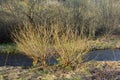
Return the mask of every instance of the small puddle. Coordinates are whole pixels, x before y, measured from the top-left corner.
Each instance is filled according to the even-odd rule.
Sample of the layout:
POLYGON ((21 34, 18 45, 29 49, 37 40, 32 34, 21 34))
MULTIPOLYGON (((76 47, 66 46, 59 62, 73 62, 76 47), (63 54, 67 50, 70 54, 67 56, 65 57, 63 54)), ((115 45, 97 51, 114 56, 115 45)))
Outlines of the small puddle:
MULTIPOLYGON (((27 56, 22 54, 8 54, 10 55, 3 53, 5 54, 0 54, 0 66, 6 66, 4 65, 11 66, 32 66, 33 64, 32 65, 33 60, 27 56)), ((96 61, 120 61, 120 50, 118 49, 114 50, 98 50, 90 52, 86 57, 87 57, 87 61, 93 60, 96 61)), ((48 62, 48 63, 53 64, 58 64, 58 61, 53 57, 51 57, 48 62)))
MULTIPOLYGON (((0 66, 6 66, 4 65, 9 66, 33 66, 33 59, 32 59, 25 55, 21 54, 10 54, 2 53, 4 54, 0 53, 0 66)), ((50 57, 47 61, 49 65, 51 65, 58 64, 58 62, 54 57, 50 57)))
POLYGON ((11 66, 32 66, 32 64, 33 60, 27 56, 22 54, 10 54, 2 53, 4 54, 0 53, 0 66, 6 66, 4 65, 11 66))
POLYGON ((119 61, 120 59, 120 50, 119 49, 113 50, 108 50, 110 49, 106 50, 98 50, 90 52, 88 56, 87 55, 87 60, 91 60, 100 61, 119 61))

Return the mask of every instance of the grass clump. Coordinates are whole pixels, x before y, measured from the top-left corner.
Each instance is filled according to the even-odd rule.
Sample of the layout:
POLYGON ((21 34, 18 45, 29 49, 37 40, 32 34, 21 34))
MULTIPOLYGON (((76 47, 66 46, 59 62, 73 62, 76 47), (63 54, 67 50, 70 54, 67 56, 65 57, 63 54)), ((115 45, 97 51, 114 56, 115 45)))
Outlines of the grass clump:
POLYGON ((82 39, 76 36, 76 33, 72 32, 72 29, 68 27, 68 28, 61 27, 57 25, 53 25, 48 27, 44 26, 35 27, 30 25, 27 26, 21 27, 20 27, 14 30, 13 35, 12 35, 14 40, 16 43, 19 50, 23 52, 27 55, 33 59, 33 64, 36 65, 40 62, 42 66, 44 66, 48 65, 47 62, 48 59, 52 56, 58 58, 60 62, 63 66, 72 66, 81 62, 82 62, 82 58, 90 49, 90 48, 87 42, 87 39, 82 39))
POLYGON ((23 26, 25 27, 20 27, 15 30, 13 34, 14 40, 16 43, 19 50, 24 52, 24 53, 30 57, 34 60, 33 64, 35 65, 38 64, 39 61, 42 61, 42 65, 45 65, 46 63, 46 59, 48 56, 46 50, 47 52, 47 49, 51 48, 52 45, 50 45, 50 32, 51 34, 50 30, 48 33, 47 28, 43 27, 45 26, 38 27, 28 26, 23 26), (17 31, 18 30, 20 31, 17 31))
MULTIPOLYGON (((86 39, 81 39, 80 36, 77 36, 75 31, 75 34, 74 31, 68 27, 66 31, 62 33, 60 34, 62 35, 58 34, 61 32, 60 29, 59 28, 57 29, 55 29, 55 35, 54 33, 55 39, 55 47, 58 52, 59 52, 60 58, 59 57, 61 64, 63 64, 65 66, 75 66, 75 65, 83 62, 86 54, 91 50, 91 49, 88 39, 84 38, 86 39)), ((63 29, 61 29, 61 30, 65 30, 63 29)))
POLYGON ((60 64, 64 66, 62 67, 77 67, 77 64, 83 63, 85 61, 85 57, 87 54, 91 49, 88 44, 87 41, 88 40, 84 40, 78 39, 80 40, 68 42, 64 43, 62 43, 58 46, 56 46, 56 48, 58 51, 61 57, 59 58, 60 60, 60 64))

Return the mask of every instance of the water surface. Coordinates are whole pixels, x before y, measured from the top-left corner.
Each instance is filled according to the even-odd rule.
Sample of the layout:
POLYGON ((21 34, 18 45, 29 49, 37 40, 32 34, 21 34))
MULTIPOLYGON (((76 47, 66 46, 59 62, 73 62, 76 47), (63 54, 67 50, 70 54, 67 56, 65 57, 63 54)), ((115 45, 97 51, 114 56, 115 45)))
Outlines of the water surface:
POLYGON ((102 61, 120 61, 120 50, 119 49, 113 50, 108 49, 106 50, 98 50, 90 52, 91 53, 87 56, 88 60, 102 61))

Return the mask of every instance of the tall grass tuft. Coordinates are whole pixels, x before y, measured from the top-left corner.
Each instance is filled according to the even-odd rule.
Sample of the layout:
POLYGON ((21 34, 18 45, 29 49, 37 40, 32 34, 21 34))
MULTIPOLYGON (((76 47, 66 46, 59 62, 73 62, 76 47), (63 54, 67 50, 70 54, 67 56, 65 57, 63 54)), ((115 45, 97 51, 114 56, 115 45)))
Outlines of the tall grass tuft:
POLYGON ((59 61, 60 59, 60 64, 66 66, 64 67, 69 66, 74 66, 83 62, 84 62, 85 58, 85 57, 90 50, 91 50, 91 45, 90 47, 91 43, 90 45, 90 40, 89 40, 86 38, 82 39, 84 38, 80 39, 82 38, 76 34, 76 32, 69 27, 66 27, 68 28, 64 31, 61 30, 64 30, 64 27, 62 28, 58 26, 56 26, 58 27, 53 30, 55 31, 54 34, 55 47, 57 51, 58 51, 60 56, 59 61))
POLYGON ((19 27, 14 30, 12 35, 14 39, 14 41, 15 41, 17 45, 20 50, 21 51, 22 51, 27 55, 33 59, 33 63, 34 65, 38 64, 39 61, 43 62, 42 63, 42 65, 46 65, 46 61, 47 55, 48 57, 46 50, 47 52, 47 49, 51 48, 52 45, 51 45, 50 41, 51 37, 50 39, 51 35, 49 35, 53 32, 52 31, 48 31, 48 30, 45 26, 35 27, 34 27, 30 25, 29 26, 27 25, 23 27, 19 27))
POLYGON ((53 56, 57 54, 58 55, 59 55, 60 64, 67 66, 71 65, 72 66, 83 61, 83 59, 86 53, 88 53, 90 49, 90 45, 88 45, 87 39, 81 39, 80 36, 76 36, 76 33, 72 32, 72 29, 68 27, 65 29, 64 27, 56 25, 49 26, 49 28, 45 26, 33 27, 35 26, 29 25, 28 26, 20 27, 16 28, 13 33, 12 35, 14 40, 18 47, 20 51, 24 52, 24 53, 33 59, 33 64, 36 65, 37 65, 39 61, 43 66, 49 65, 47 63, 47 58, 48 60, 51 55, 53 56), (54 51, 49 51, 50 49, 54 51), (54 49, 56 50, 53 50, 54 49))

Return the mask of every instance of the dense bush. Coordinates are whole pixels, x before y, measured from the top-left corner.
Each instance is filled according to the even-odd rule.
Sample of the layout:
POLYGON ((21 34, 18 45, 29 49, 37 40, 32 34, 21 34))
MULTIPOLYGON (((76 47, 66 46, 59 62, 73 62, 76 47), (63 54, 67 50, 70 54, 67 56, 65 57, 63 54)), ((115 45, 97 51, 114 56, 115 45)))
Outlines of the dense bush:
POLYGON ((40 62, 42 66, 46 66, 48 65, 47 61, 51 58, 49 57, 54 57, 56 59, 60 59, 57 61, 61 64, 59 65, 68 66, 75 66, 75 65, 80 63, 84 61, 85 60, 84 57, 91 49, 91 45, 90 45, 88 40, 87 38, 83 39, 82 39, 73 32, 72 32, 71 28, 67 27, 66 31, 65 29, 64 31, 64 27, 62 27, 56 24, 57 25, 52 25, 48 27, 46 26, 39 26, 35 28, 35 27, 31 25, 27 25, 23 27, 19 27, 14 30, 12 34, 12 37, 15 42, 16 43, 19 50, 23 52, 25 52, 23 53, 33 59, 33 64, 36 65, 40 62))
MULTIPOLYGON (((66 0, 61 2, 57 2, 57 0, 33 0, 35 1, 29 0, 7 0, 2 2, 4 3, 0 5, 0 12, 5 13, 5 14, 0 14, 0 25, 2 28, 2 30, 5 34, 6 37, 6 31, 3 30, 3 29, 7 29, 11 26, 22 25, 30 23, 31 24, 34 26, 48 26, 55 24, 59 25, 63 27, 69 26, 73 31, 74 33, 75 31, 77 35, 81 35, 81 37, 87 36, 88 37, 94 37, 100 35, 109 34, 113 33, 114 30, 119 28, 120 14, 120 4, 119 6, 120 1, 118 0, 77 0, 66 0), (5 15, 6 14, 10 16, 9 17, 5 15), (4 15, 4 20, 3 18, 4 15), (6 24, 7 22, 7 26, 6 24)), ((1 38, 0 36, 1 40, 3 38, 2 34, 0 34, 1 38)), ((7 33, 8 35, 8 32, 7 33)))

